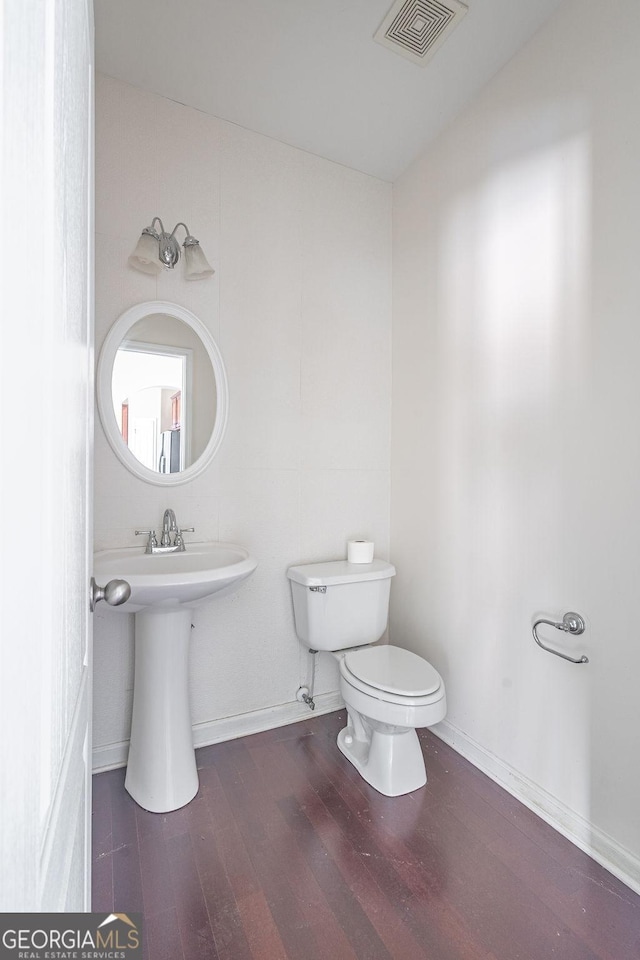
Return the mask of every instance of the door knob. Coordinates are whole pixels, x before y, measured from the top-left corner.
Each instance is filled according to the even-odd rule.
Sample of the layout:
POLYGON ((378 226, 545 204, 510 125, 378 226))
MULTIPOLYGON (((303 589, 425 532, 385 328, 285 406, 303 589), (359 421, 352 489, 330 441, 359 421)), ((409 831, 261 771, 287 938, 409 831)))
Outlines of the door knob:
POLYGON ((114 579, 110 581, 103 587, 97 585, 93 576, 90 583, 90 610, 93 612, 97 603, 103 599, 110 605, 116 606, 126 602, 129 598, 131 594, 131 589, 130 585, 126 580, 118 579, 114 579))

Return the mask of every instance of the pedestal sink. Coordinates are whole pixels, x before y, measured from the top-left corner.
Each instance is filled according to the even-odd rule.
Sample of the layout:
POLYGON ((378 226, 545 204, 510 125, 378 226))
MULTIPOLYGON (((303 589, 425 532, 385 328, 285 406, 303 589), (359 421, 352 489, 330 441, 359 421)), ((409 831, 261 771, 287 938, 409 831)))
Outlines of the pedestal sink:
POLYGON ((167 554, 148 554, 140 547, 106 550, 94 554, 94 577, 99 580, 119 578, 127 581, 131 588, 131 598, 113 611, 135 614, 135 669, 132 726, 125 787, 140 806, 152 812, 167 812, 185 805, 195 796, 198 786, 189 701, 189 645, 193 608, 232 591, 255 570, 257 563, 242 546, 227 543, 188 543, 186 551, 167 554))

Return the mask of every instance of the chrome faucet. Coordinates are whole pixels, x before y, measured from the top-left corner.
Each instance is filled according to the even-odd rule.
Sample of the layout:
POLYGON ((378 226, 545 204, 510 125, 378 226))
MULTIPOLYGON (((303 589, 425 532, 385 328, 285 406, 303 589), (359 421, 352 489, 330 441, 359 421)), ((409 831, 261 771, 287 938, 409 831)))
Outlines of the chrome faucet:
POLYGON ((157 539, 155 530, 136 530, 135 535, 148 535, 148 539, 145 552, 149 554, 164 554, 185 551, 185 544, 182 536, 183 532, 194 532, 194 527, 179 529, 173 509, 167 508, 164 512, 162 524, 162 533, 159 545, 157 539), (172 533, 174 533, 173 544, 170 537, 172 533))
POLYGON ((178 531, 175 514, 172 509, 169 508, 164 511, 163 520, 163 530, 160 545, 162 547, 166 547, 171 546, 171 540, 170 533, 178 531))

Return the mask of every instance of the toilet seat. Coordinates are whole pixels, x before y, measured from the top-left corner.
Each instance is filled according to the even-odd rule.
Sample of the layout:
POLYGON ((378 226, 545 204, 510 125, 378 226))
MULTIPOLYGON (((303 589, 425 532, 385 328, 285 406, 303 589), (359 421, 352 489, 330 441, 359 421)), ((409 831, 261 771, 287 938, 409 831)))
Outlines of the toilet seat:
POLYGON ((376 699, 406 706, 422 706, 430 704, 443 696, 442 681, 436 670, 423 658, 407 650, 390 645, 361 648, 348 651, 340 661, 340 671, 344 680, 356 689, 376 699))

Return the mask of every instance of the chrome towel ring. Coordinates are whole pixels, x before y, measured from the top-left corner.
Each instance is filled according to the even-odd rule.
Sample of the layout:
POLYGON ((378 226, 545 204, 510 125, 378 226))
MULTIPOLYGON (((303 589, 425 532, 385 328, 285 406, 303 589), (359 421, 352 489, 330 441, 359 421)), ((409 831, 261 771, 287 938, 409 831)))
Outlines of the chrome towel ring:
POLYGON ((558 622, 542 618, 535 621, 532 628, 533 637, 536 643, 544 650, 571 662, 578 664, 589 662, 588 658, 584 655, 579 658, 574 658, 550 647, 542 643, 537 634, 537 629, 540 624, 546 624, 552 626, 557 629, 575 635, 581 635, 585 630, 585 623, 583 619, 579 614, 570 612, 565 614, 562 621, 558 622))

